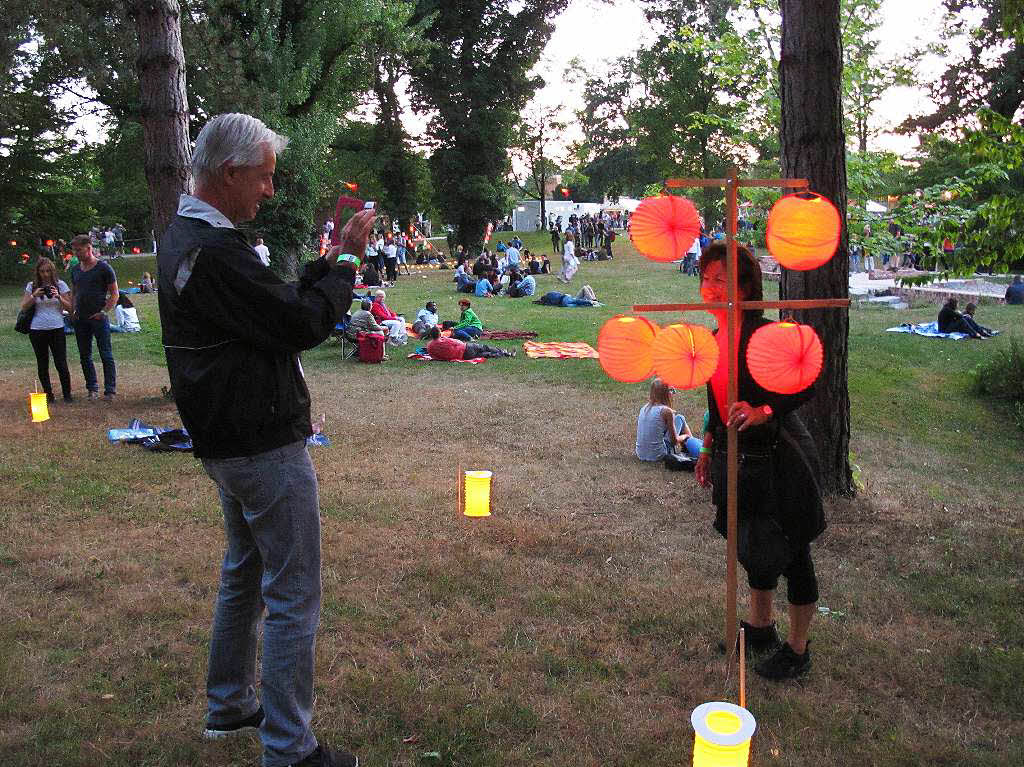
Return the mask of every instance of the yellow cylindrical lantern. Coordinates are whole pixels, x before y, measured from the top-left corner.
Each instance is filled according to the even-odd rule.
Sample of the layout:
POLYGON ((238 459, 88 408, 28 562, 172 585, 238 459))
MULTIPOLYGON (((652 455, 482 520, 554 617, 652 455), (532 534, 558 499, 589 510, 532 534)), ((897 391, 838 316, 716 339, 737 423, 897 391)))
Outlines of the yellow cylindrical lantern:
POLYGON ((750 741, 756 728, 754 717, 746 709, 727 702, 710 702, 699 705, 691 714, 691 723, 695 731, 693 767, 747 767, 749 760, 750 741))
POLYGON ((48 420, 50 416, 48 412, 47 397, 46 393, 30 393, 29 402, 32 422, 42 422, 48 420))
POLYGON ((492 471, 465 471, 465 503, 464 514, 468 517, 483 517, 490 516, 490 491, 492 471))

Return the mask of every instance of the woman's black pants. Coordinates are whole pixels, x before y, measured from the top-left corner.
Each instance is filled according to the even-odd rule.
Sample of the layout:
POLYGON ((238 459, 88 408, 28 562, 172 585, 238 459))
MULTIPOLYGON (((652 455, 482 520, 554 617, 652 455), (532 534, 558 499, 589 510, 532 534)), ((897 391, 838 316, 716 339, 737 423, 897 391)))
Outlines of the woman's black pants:
POLYGON ((29 336, 37 361, 38 377, 45 393, 53 395, 49 370, 49 359, 51 352, 61 385, 62 395, 66 399, 71 397, 71 385, 69 371, 66 358, 66 340, 63 327, 51 330, 31 330, 29 336))

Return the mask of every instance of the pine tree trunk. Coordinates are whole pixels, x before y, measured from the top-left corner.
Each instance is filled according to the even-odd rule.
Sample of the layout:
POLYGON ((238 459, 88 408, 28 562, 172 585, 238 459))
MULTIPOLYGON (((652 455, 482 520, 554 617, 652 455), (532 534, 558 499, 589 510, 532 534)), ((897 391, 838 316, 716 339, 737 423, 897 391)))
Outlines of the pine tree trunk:
POLYGON ((136 66, 140 85, 141 120, 144 134, 145 172, 150 193, 154 230, 160 238, 177 210, 179 194, 192 192, 191 159, 184 55, 182 46, 180 22, 180 6, 177 0, 142 0, 129 4, 129 13, 135 22, 139 46, 139 53, 136 66))
MULTIPOLYGON (((821 268, 805 272, 783 270, 779 295, 784 299, 848 297, 848 245, 845 221, 846 195, 845 138, 843 129, 841 90, 842 58, 839 13, 840 0, 809 2, 802 0, 781 0, 782 40, 780 66, 781 104, 781 161, 783 176, 808 178, 812 190, 830 199, 840 211, 843 221, 839 248, 834 258, 821 268)), ((850 410, 848 387, 848 311, 832 309, 796 312, 797 319, 815 327, 825 347, 825 364, 813 399, 800 411, 817 444, 821 460, 825 492, 849 494, 854 490, 849 460, 850 410)))

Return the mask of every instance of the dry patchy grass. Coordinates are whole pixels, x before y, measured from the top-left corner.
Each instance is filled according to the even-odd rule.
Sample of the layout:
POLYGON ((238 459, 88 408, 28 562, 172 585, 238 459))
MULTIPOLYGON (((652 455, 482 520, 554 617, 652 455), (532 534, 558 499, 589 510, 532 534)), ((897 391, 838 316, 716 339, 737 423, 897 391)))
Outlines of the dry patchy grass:
MULTIPOLYGON (((325 412, 333 447, 312 450, 321 485, 325 592, 318 646, 317 733, 358 749, 368 765, 679 765, 690 759, 689 712, 701 701, 736 697, 736 680, 714 648, 722 625, 723 544, 710 527, 709 496, 687 476, 636 463, 631 454, 637 390, 592 383, 579 362, 499 361, 480 366, 337 364, 325 348, 307 366, 316 412, 325 412), (456 515, 455 478, 458 467, 494 469, 494 517, 471 522, 456 515)), ((54 407, 54 419, 40 428, 24 422, 22 395, 0 396, 0 581, 6 613, 0 625, 0 763, 27 765, 255 765, 257 743, 207 744, 200 741, 208 631, 223 542, 215 488, 190 455, 157 455, 104 443, 103 432, 138 415, 160 425, 177 423, 174 407, 157 396, 166 373, 144 352, 120 361, 120 401, 54 407)), ((983 434, 945 443, 929 437, 931 425, 893 427, 888 395, 854 400, 856 451, 866 485, 859 497, 830 505, 830 528, 815 547, 824 604, 845 615, 821 617, 813 628, 815 669, 805 683, 776 686, 748 676, 748 699, 759 725, 753 760, 760 765, 1016 765, 1023 760, 1022 669, 1020 461, 1009 433, 995 428, 989 455, 969 454, 983 434)), ((0 392, 21 392, 33 368, 24 360, 0 372, 0 392)), ((961 417, 990 424, 999 418, 966 411, 961 417)), ((867 327, 887 321, 868 314, 856 321, 867 327)))

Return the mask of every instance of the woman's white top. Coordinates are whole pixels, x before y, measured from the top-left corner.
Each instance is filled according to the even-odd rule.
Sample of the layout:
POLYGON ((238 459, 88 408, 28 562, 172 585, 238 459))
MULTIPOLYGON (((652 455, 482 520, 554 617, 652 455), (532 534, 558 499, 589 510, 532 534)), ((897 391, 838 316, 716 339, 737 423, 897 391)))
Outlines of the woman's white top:
POLYGON ((668 452, 666 441, 668 431, 663 418, 663 411, 667 409, 665 405, 652 405, 648 402, 640 411, 637 421, 637 434, 635 451, 638 458, 645 461, 657 461, 662 459, 668 452))
MULTIPOLYGON (((51 298, 43 298, 37 297, 35 301, 36 306, 34 315, 30 326, 30 330, 52 330, 64 327, 64 317, 59 298, 55 297, 51 298)), ((68 294, 70 290, 65 282, 57 279, 57 290, 62 295, 68 294)), ((25 293, 30 295, 33 291, 33 282, 26 284, 25 293)))
POLYGON ((138 318, 136 307, 129 307, 115 306, 115 315, 116 325, 120 328, 122 332, 141 332, 141 325, 138 318))

